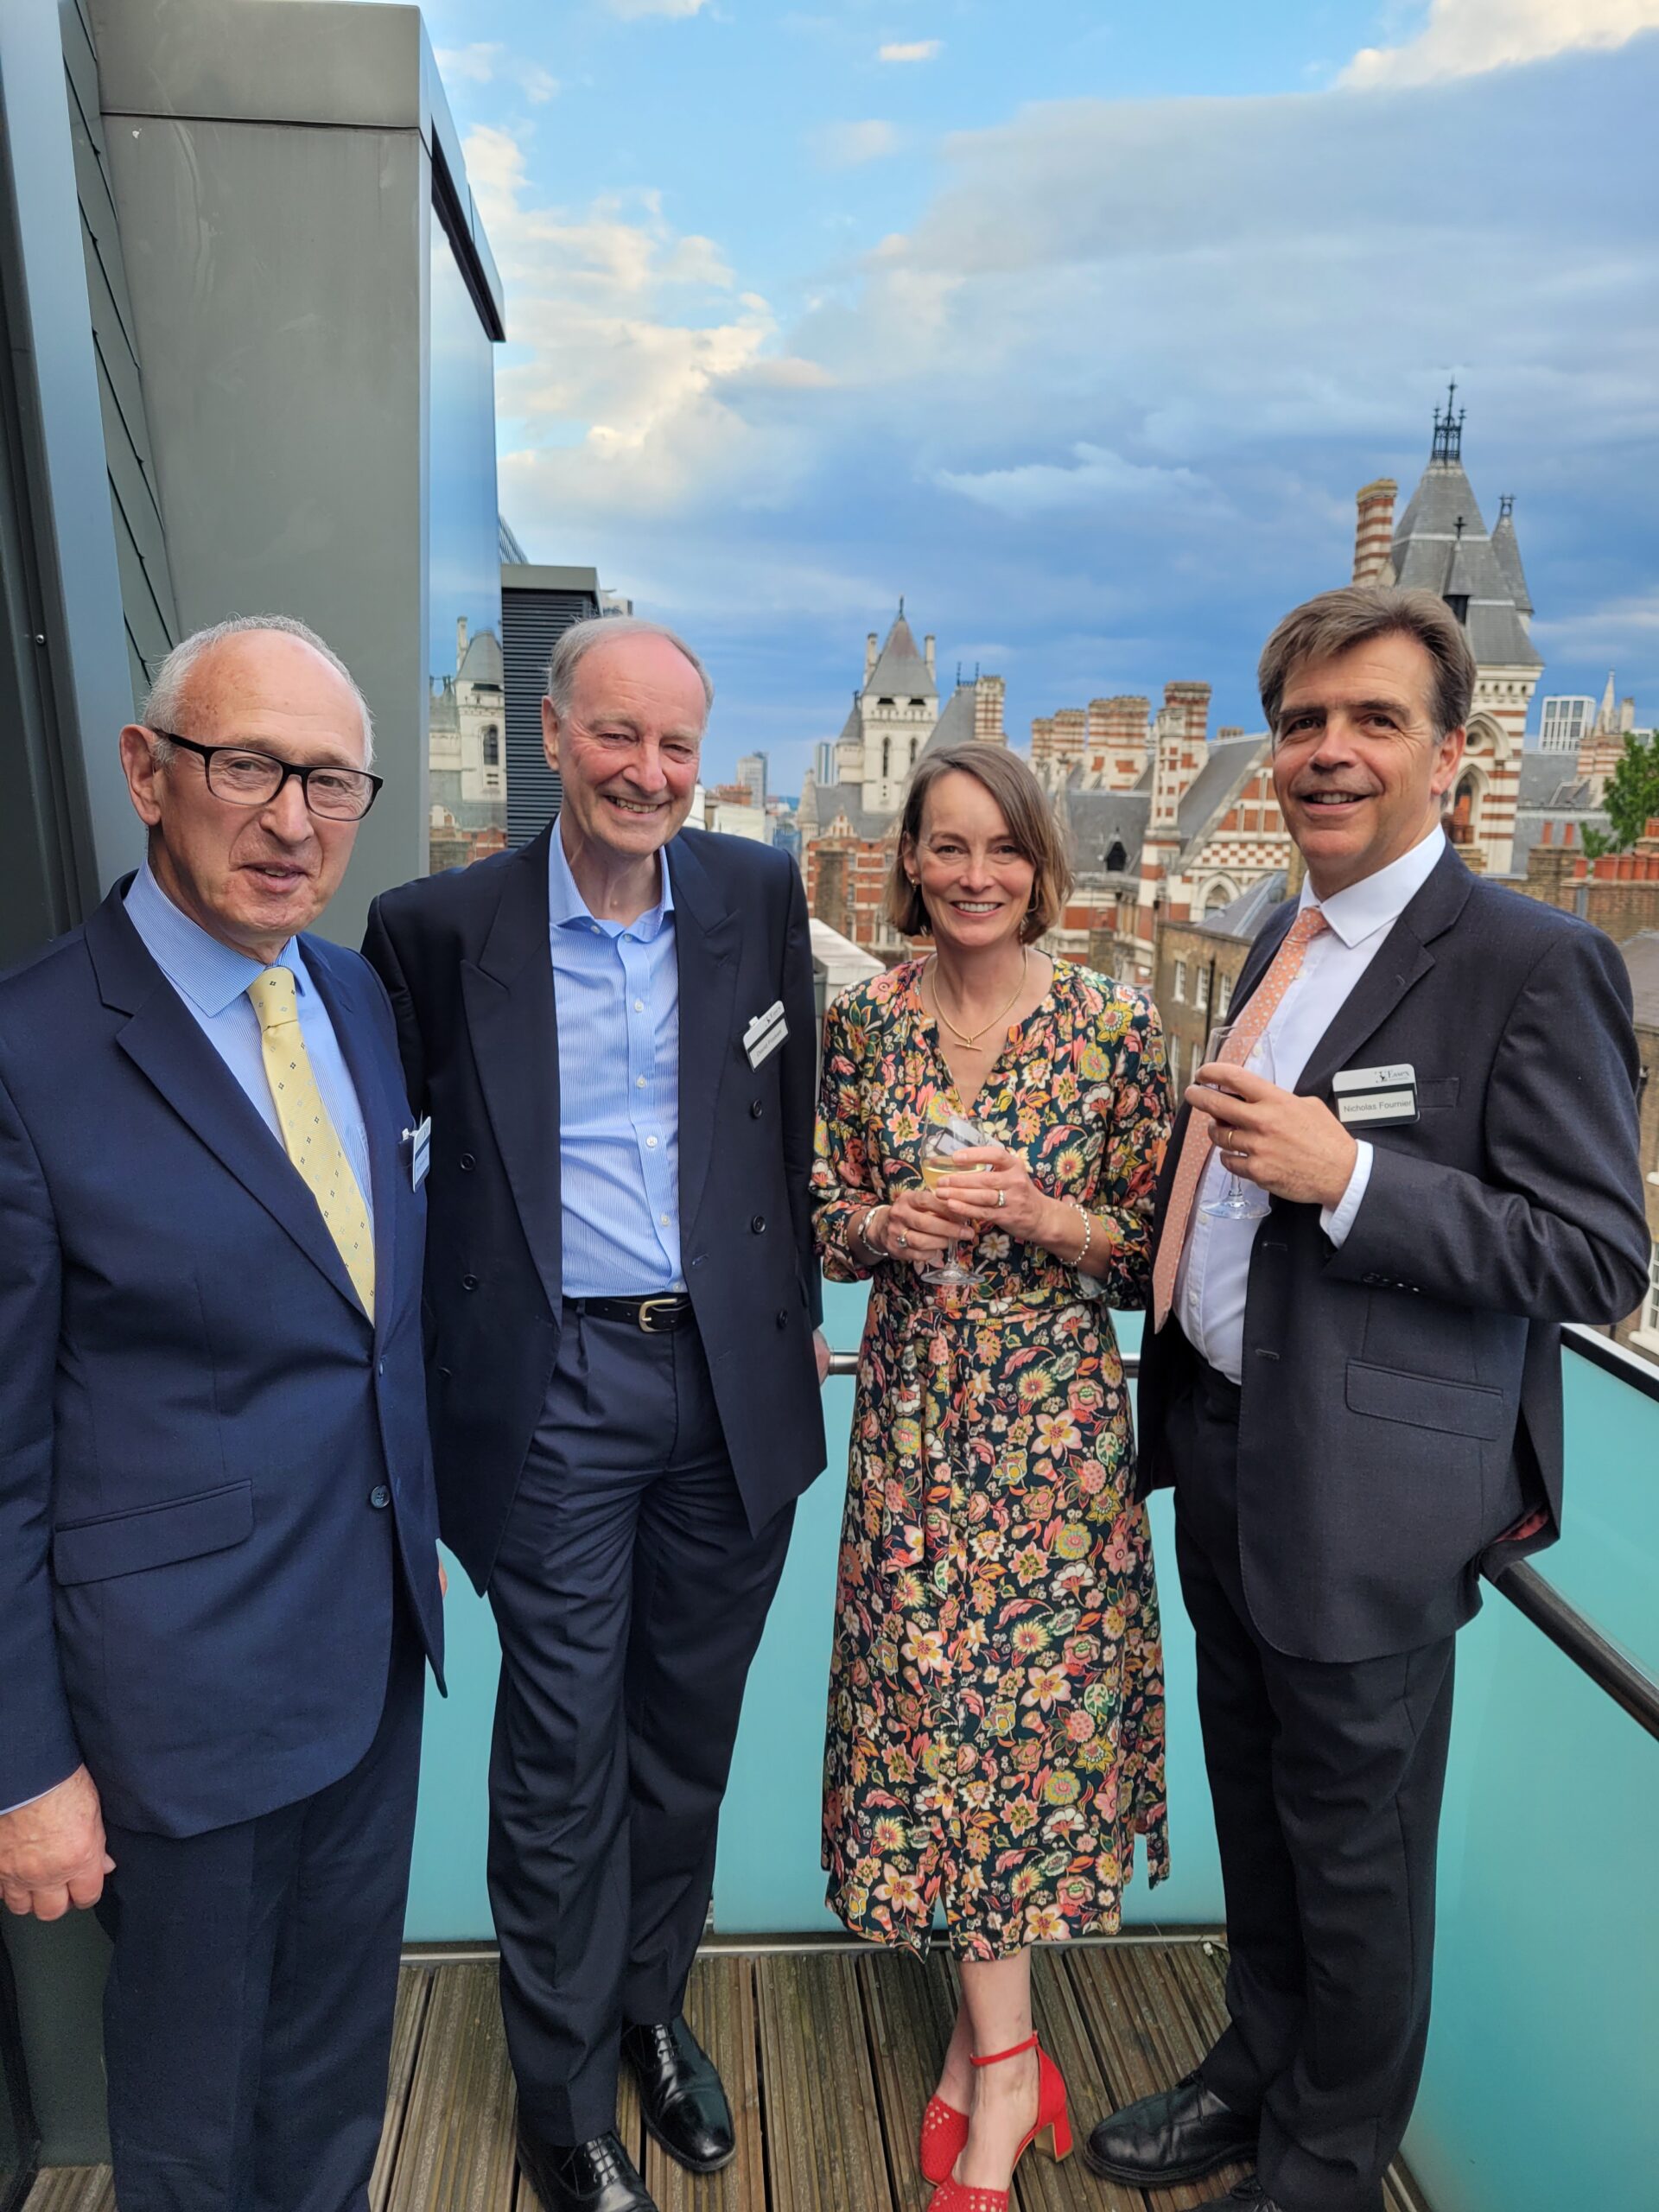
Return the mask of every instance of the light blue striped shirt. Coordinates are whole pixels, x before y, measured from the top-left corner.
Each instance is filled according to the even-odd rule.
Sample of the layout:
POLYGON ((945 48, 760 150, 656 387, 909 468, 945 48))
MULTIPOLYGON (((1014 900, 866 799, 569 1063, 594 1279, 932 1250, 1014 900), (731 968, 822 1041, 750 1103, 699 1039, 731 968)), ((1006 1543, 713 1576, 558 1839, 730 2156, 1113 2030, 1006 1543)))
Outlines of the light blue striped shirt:
MULTIPOLYGON (((246 990, 264 970, 263 963, 218 941, 173 903, 144 864, 126 894, 124 910, 138 935, 280 1147, 282 1135, 264 1064, 259 1020, 246 990)), ((360 1106, 323 1000, 311 981, 295 939, 290 939, 275 962, 295 975, 300 1026, 318 1088, 372 1219, 372 1199, 366 1131, 360 1106)))
POLYGON ((568 1297, 636 1295, 682 1287, 677 1168, 679 1020, 673 898, 665 856, 659 856, 659 902, 629 925, 594 919, 575 882, 556 826, 549 848, 550 949, 555 979, 560 1077, 563 1288, 568 1297))

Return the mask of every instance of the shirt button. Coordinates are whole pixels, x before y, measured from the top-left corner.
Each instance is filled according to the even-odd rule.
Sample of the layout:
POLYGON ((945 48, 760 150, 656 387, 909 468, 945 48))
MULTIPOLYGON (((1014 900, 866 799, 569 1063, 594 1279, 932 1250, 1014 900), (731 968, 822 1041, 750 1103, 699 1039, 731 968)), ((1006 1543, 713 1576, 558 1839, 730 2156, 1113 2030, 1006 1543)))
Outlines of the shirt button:
POLYGON ((385 1484, 378 1484, 371 1491, 368 1502, 374 1510, 383 1510, 390 1506, 391 1497, 390 1490, 385 1484))
POLYGON ((636 1087, 642 1089, 645 1087, 647 1079, 642 1075, 636 1078, 636 1087))
POLYGON ((670 1217, 668 1213, 663 1213, 659 1217, 660 1224, 664 1227, 670 1226, 670 1217))
POLYGON ((649 1135, 646 1140, 647 1148, 656 1148, 658 1141, 654 1135, 649 1135))
POLYGON ((643 1012, 645 1008, 644 1001, 637 997, 633 1003, 633 1010, 637 1013, 643 1012))
POLYGON ((764 1232, 766 1228, 766 1221, 763 1216, 758 1214, 752 1218, 751 1225, 752 1232, 758 1235, 764 1232))

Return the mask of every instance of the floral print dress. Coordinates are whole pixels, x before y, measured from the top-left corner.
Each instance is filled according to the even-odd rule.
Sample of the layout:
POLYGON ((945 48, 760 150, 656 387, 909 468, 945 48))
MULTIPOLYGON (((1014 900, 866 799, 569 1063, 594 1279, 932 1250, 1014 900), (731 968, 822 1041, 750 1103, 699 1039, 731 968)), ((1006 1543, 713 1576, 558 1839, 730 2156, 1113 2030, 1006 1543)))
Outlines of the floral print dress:
POLYGON ((826 1747, 823 1850, 831 1908, 856 1934, 925 1949, 940 1903, 952 1948, 966 1957, 994 1961, 1030 1944, 1115 1930, 1140 1833, 1154 1882, 1166 1873, 1162 1658, 1146 1510, 1129 1502, 1133 1466, 1128 1399, 1107 1306, 1143 1304, 1149 1280, 1149 1219, 1169 1119, 1159 1020, 1146 995, 1061 960, 1043 1004, 1014 1028, 976 1103, 959 1101, 917 986, 924 963, 913 961, 842 995, 827 1016, 814 1185, 817 1249, 831 1280, 874 1279, 860 1365, 836 1600, 826 1747), (870 1262, 849 1234, 867 1207, 919 1175, 916 1163, 929 1119, 965 1109, 996 1141, 1025 1154, 1039 1186, 1089 1207, 1111 1256, 1103 1279, 1089 1279, 1037 1247, 982 1230, 974 1254, 987 1280, 968 1290, 935 1290, 908 1264, 870 1262))

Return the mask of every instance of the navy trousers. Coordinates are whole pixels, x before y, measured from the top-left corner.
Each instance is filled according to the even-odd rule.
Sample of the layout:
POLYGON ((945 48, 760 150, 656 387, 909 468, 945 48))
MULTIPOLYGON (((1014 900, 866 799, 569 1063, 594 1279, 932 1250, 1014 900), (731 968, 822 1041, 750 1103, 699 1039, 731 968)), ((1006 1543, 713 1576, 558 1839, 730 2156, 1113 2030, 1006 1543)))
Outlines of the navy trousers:
POLYGON ((369 1751, 353 1770, 322 1792, 255 1819, 181 1840, 112 1827, 107 1842, 117 1867, 98 1910, 114 1945, 105 2001, 105 2060, 116 2196, 122 2212, 367 2212, 367 2187, 381 2133, 418 1779, 423 1688, 422 1649, 399 1605, 382 1719, 369 1751))
POLYGON ((556 1371, 489 1586, 503 1653, 492 1755, 488 1883, 500 1949, 502 2007, 524 2132, 541 2145, 569 2147, 613 2127, 620 2025, 666 2020, 678 2012, 711 1895, 717 1827, 747 1673, 786 1554, 793 1508, 751 1532, 731 1469, 696 1325, 651 1337, 627 1322, 593 1319, 567 1304, 556 1371))
POLYGON ((1436 1847, 1452 1713, 1453 1640, 1445 1637, 1398 1655, 1338 1665, 1299 1659, 1274 1650, 1254 1626, 1242 1586, 1236 1489, 1238 1391, 1199 1362, 1198 1380, 1167 1415, 1182 1592, 1196 1632, 1199 1713, 1222 1863, 1230 1951, 1229 2025, 1201 2065, 1204 2082, 1236 2111, 1261 2117, 1258 2171, 1267 2192, 1288 2212, 1381 2212, 1382 2177, 1401 2142, 1419 2085, 1429 2020, 1434 1924, 1436 1847))

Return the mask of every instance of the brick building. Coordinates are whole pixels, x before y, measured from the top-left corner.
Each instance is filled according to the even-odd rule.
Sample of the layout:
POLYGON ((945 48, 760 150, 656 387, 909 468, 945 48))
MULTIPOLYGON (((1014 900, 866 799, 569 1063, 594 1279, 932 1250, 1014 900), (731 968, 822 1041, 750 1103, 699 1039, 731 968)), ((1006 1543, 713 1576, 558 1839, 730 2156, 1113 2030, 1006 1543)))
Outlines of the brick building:
MULTIPOLYGON (((1233 991, 1255 938, 1274 907, 1287 894, 1287 875, 1276 873, 1262 879, 1236 900, 1197 921, 1166 921, 1160 927, 1152 992, 1163 1023, 1173 1089, 1176 1096, 1203 1060, 1212 1027, 1228 1019, 1233 991)), ((1113 973, 1108 944, 1090 950, 1090 963, 1113 973)))

